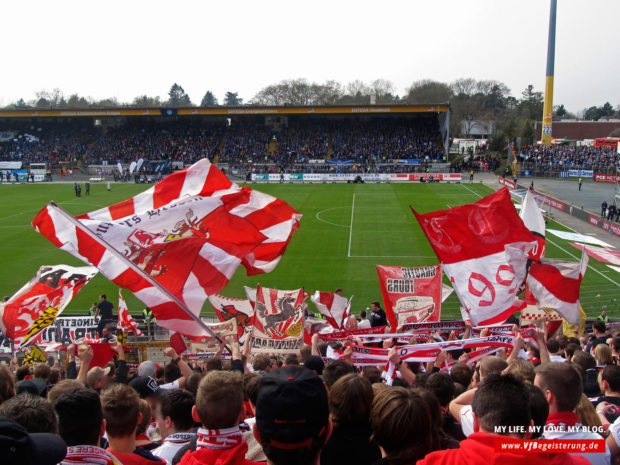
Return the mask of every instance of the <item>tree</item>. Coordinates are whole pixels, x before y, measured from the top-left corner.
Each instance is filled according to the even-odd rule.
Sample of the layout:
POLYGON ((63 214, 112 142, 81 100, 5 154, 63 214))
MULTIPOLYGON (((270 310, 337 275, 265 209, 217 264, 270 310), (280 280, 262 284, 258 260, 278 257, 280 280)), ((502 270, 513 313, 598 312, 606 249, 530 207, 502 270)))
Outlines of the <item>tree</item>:
POLYGON ((447 102, 452 98, 453 94, 452 90, 449 85, 441 82, 426 79, 414 82, 409 88, 407 92, 407 96, 403 99, 408 103, 432 103, 447 102))
POLYGON ((36 93, 36 99, 34 105, 37 108, 60 108, 66 106, 66 102, 63 94, 61 90, 56 88, 50 92, 43 90, 36 93))
POLYGON ((526 119, 522 128, 521 132, 521 136, 526 144, 530 145, 534 143, 535 134, 535 130, 534 125, 530 120, 526 119))
POLYGON ((524 118, 532 120, 540 119, 542 116, 544 102, 544 98, 542 92, 536 92, 533 85, 530 83, 522 93, 522 98, 519 104, 519 107, 524 118))
POLYGON ((213 106, 219 105, 217 99, 212 92, 208 90, 202 99, 201 104, 202 107, 213 106))
POLYGON ((227 106, 238 106, 242 105, 243 99, 239 98, 237 92, 232 93, 234 92, 227 91, 225 95, 224 101, 224 105, 227 106))
POLYGON ((167 103, 168 105, 176 107, 179 106, 191 106, 191 102, 190 98, 186 93, 182 87, 175 82, 171 87, 169 93, 169 99, 167 103))
POLYGON ((73 108, 77 109, 86 108, 90 107, 91 103, 90 101, 89 101, 85 98, 76 94, 71 94, 67 100, 67 105, 69 108, 73 108))
POLYGON ((156 108, 162 106, 162 102, 159 96, 152 97, 145 95, 135 97, 131 105, 135 107, 142 108, 156 108))
POLYGON ((560 105, 555 107, 554 111, 555 117, 556 115, 559 119, 560 118, 566 117, 566 116, 568 113, 563 104, 560 105))
POLYGON ((398 97, 395 93, 395 86, 391 81, 383 79, 377 79, 372 81, 370 85, 371 93, 374 95, 376 104, 387 104, 394 103, 398 101, 398 97))
POLYGON ((120 106, 118 100, 114 97, 110 98, 104 99, 97 101, 94 105, 98 107, 109 108, 116 108, 120 106))

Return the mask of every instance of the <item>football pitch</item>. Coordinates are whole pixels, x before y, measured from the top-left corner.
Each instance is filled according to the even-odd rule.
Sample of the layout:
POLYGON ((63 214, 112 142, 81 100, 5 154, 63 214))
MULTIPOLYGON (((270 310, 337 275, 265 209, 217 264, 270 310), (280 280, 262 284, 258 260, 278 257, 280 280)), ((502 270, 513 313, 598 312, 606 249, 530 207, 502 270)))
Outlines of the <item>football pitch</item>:
MULTIPOLYGON (((294 235, 279 265, 272 273, 248 277, 241 266, 222 294, 230 297, 245 298, 243 286, 261 286, 294 289, 304 287, 308 293, 316 290, 331 291, 340 287, 346 297, 353 295, 353 311, 357 314, 374 300, 382 301, 375 265, 423 266, 439 262, 408 206, 424 213, 474 202, 493 191, 489 187, 479 184, 253 184, 252 188, 271 194, 287 202, 303 214, 299 229, 294 235)), ((91 184, 91 196, 74 197, 73 184, 0 185, 0 252, 3 268, 0 278, 0 294, 10 296, 34 276, 40 266, 62 264, 79 266, 83 263, 59 249, 33 229, 30 223, 37 212, 52 200, 76 216, 126 199, 150 187, 128 183, 114 184, 108 193, 104 184, 91 184)), ((597 317, 604 305, 612 318, 620 318, 620 274, 592 258, 581 288, 581 300, 589 318, 597 317)), ((86 313, 99 294, 105 293, 116 306, 118 287, 98 274, 65 309, 66 313, 86 313)), ((548 235, 546 257, 577 261, 582 253, 561 239, 548 235)), ((443 305, 442 315, 443 319, 460 318, 459 301, 453 293, 443 305)), ((145 306, 128 291, 123 291, 131 313, 139 313, 145 306)), ((570 230, 563 226, 550 221, 548 228, 570 230)), ((213 311, 207 302, 203 311, 208 314, 213 311)))

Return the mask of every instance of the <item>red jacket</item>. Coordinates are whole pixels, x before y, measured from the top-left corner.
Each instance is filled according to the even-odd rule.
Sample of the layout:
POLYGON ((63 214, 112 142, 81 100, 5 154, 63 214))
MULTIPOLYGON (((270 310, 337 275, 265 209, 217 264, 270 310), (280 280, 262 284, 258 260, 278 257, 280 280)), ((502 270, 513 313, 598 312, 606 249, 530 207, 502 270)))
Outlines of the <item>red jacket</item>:
MULTIPOLYGON (((157 458, 158 460, 156 461, 136 453, 125 453, 115 452, 109 449, 106 449, 124 465, 165 465, 165 460, 157 458)), ((150 456, 152 454, 147 454, 150 456)))
POLYGON ((416 465, 516 465, 520 464, 531 465, 590 465, 589 461, 582 457, 562 453, 558 454, 533 453, 529 452, 495 452, 495 440, 503 437, 502 436, 479 432, 471 435, 460 443, 460 449, 451 449, 433 452, 429 454, 423 459, 418 461, 416 465))
POLYGON ((218 450, 202 448, 194 451, 188 451, 183 457, 178 465, 265 465, 264 462, 255 462, 244 459, 248 449, 247 443, 244 442, 236 447, 224 450, 218 450))

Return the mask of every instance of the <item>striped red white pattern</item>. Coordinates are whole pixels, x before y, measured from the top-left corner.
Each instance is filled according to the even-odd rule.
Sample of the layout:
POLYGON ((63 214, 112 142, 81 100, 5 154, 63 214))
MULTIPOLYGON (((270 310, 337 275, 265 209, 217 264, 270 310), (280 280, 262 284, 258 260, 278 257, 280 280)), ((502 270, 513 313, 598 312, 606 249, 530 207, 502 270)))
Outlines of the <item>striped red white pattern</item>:
POLYGON ((132 332, 138 336, 142 336, 143 334, 139 329, 135 321, 129 312, 125 301, 119 287, 118 304, 118 329, 119 329, 126 333, 132 332))
POLYGON ((343 329, 344 323, 350 312, 350 301, 339 295, 334 293, 321 291, 318 290, 312 295, 311 300, 315 305, 319 311, 326 319, 332 327, 338 330, 343 329))
POLYGON ((532 263, 527 279, 527 286, 538 302, 538 306, 555 310, 570 323, 579 325, 579 300, 580 286, 588 264, 588 255, 582 250, 582 257, 580 262, 545 259, 532 263))
POLYGON ((185 335, 199 337, 209 335, 195 321, 207 297, 220 291, 225 287, 239 265, 243 264, 249 274, 265 273, 273 270, 279 261, 292 235, 298 228, 301 215, 287 204, 273 197, 233 183, 205 158, 185 170, 174 173, 146 191, 120 203, 77 217, 77 222, 53 204, 48 205, 33 219, 33 227, 58 247, 95 266, 109 279, 120 287, 129 289, 152 310, 160 325, 185 335), (189 315, 173 299, 158 288, 154 280, 188 308, 194 316, 189 315))
POLYGON ((446 210, 420 214, 412 209, 430 243, 441 262, 444 270, 465 310, 468 318, 476 325, 487 325, 503 322, 513 313, 524 306, 517 298, 520 286, 526 276, 528 253, 537 246, 536 237, 527 229, 511 201, 509 191, 504 188, 472 204, 468 204, 446 210))

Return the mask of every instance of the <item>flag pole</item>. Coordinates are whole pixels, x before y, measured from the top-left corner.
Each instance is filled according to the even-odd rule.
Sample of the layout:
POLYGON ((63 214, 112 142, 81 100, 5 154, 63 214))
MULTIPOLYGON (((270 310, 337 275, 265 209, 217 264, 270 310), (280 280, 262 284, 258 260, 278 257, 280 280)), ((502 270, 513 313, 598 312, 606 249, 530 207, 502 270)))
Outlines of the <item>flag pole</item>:
MULTIPOLYGON (((212 331, 199 317, 190 311, 184 303, 159 283, 141 269, 124 255, 103 239, 95 234, 83 225, 68 212, 58 205, 52 200, 49 205, 51 206, 78 228, 92 239, 104 245, 113 255, 124 263, 128 267, 148 281, 151 285, 161 292, 178 306, 196 322, 203 329, 211 336, 215 338, 219 343, 224 344, 219 336, 212 331)), ((231 350, 225 345, 223 347, 229 351, 231 350)))

